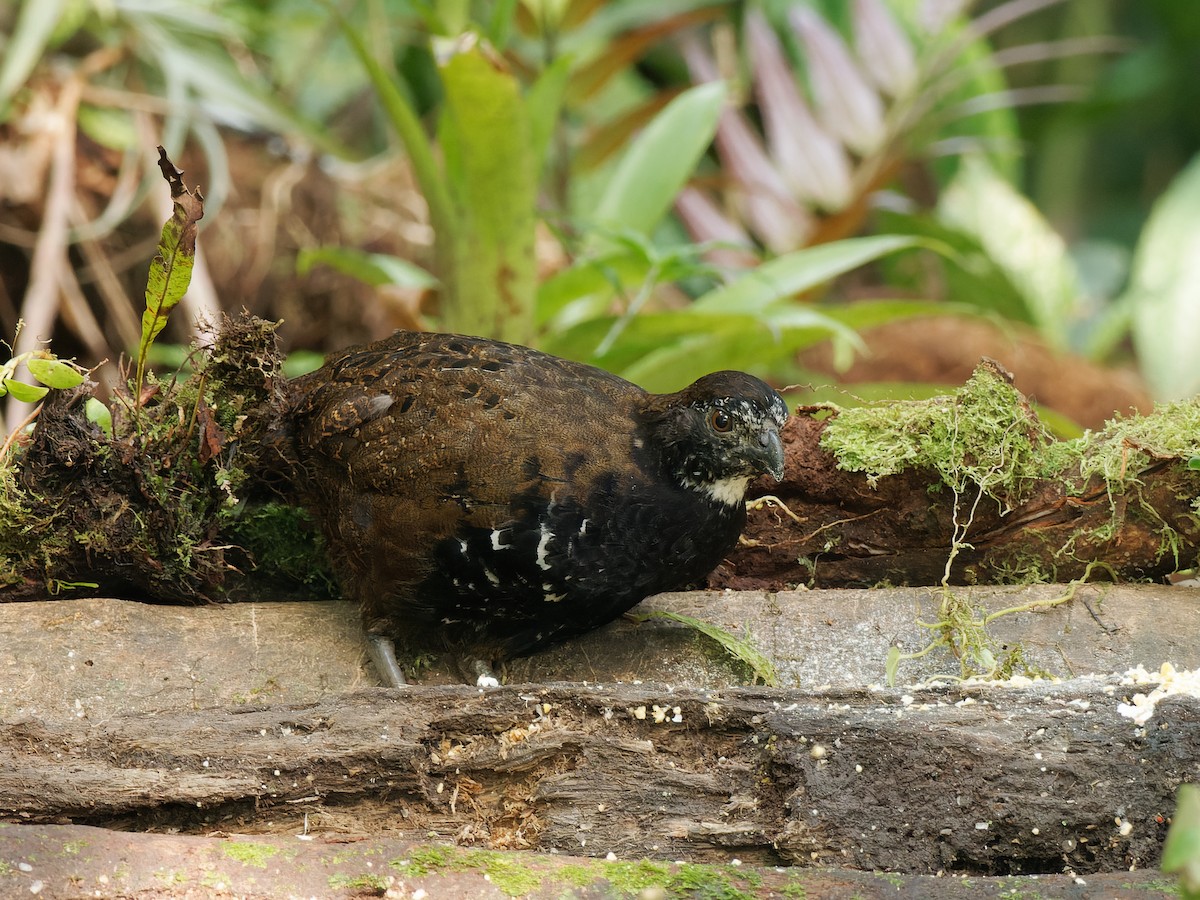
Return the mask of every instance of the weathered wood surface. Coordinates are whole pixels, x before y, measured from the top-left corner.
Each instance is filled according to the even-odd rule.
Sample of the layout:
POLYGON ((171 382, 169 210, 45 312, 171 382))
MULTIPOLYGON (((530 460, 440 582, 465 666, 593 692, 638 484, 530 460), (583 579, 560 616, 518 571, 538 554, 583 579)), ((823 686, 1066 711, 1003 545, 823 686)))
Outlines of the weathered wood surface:
POLYGON ((822 869, 655 863, 584 858, 578 856, 484 851, 425 841, 417 843, 384 837, 370 839, 226 834, 212 837, 125 833, 80 826, 0 826, 0 895, 59 898, 179 898, 386 897, 477 898, 488 900, 517 896, 548 900, 587 898, 719 897, 740 900, 748 897, 883 900, 958 900, 969 887, 970 898, 1052 897, 1061 900, 1165 900, 1176 896, 1172 880, 1150 870, 1091 875, 1054 875, 963 879, 822 869))
MULTIPOLYGON (((254 703, 300 703, 326 699, 351 689, 378 684, 364 657, 364 640, 355 607, 349 603, 307 602, 176 607, 103 599, 0 604, 0 721, 22 716, 95 722, 119 713, 144 713, 254 703)), ((782 592, 692 592, 648 598, 635 612, 671 611, 692 616, 748 639, 774 663, 783 687, 855 686, 883 682, 889 646, 918 651, 931 635, 916 622, 936 620, 938 597, 927 588, 782 592)), ((1168 660, 1181 669, 1200 668, 1200 589, 1101 585, 1080 588, 1071 602, 999 618, 988 628, 1001 645, 1021 644, 1030 665, 1062 677, 1123 671, 1141 663, 1151 670, 1168 660)), ((669 621, 618 622, 510 666, 512 682, 653 680, 679 687, 710 688, 742 683, 747 674, 698 632, 669 621)), ((974 588, 960 592, 982 610, 993 611, 1064 596, 1062 585, 1024 588, 974 588)), ((958 662, 945 650, 900 665, 900 684, 959 673, 958 662)), ((456 683, 460 678, 448 663, 437 661, 418 675, 422 685, 456 683)))
POLYGON ((486 691, 457 686, 362 690, 314 704, 181 711, 153 716, 116 716, 83 727, 33 720, 9 721, 0 736, 0 814, 11 820, 104 824, 133 829, 240 830, 264 821, 297 825, 305 812, 383 821, 402 833, 476 839, 494 847, 705 860, 737 855, 751 862, 836 865, 914 872, 1089 872, 1155 865, 1177 785, 1200 775, 1200 699, 1167 698, 1144 730, 1116 711, 1121 693, 1079 681, 1021 689, 984 688, 805 692, 737 688, 711 692, 646 686, 517 685, 486 691))
MULTIPOLYGON (((1200 778, 1200 699, 1168 698, 1143 729, 1116 711, 1139 687, 1094 679, 1011 687, 865 689, 881 680, 887 647, 897 640, 914 650, 925 633, 913 622, 930 614, 927 590, 672 595, 650 602, 735 629, 745 627, 781 670, 785 689, 738 688, 736 671, 693 632, 670 623, 620 623, 514 666, 513 680, 564 683, 518 684, 490 691, 437 683, 449 670, 427 670, 425 684, 400 692, 378 689, 361 665, 361 631, 349 604, 268 604, 179 609, 102 600, 0 605, 0 818, 24 822, 78 822, 138 830, 311 831, 318 835, 434 836, 492 848, 541 848, 584 854, 776 864, 835 865, 918 873, 1096 872, 1155 865, 1178 783, 1200 778)), ((1196 591, 1184 589, 1086 589, 1064 606, 999 620, 1004 641, 1019 638, 1064 676, 1172 661, 1180 668, 1200 667, 1196 591)), ((1051 586, 1031 595, 983 591, 975 599, 988 609, 1061 592, 1051 586)), ((951 659, 933 654, 900 672, 911 680, 954 669, 951 659)))

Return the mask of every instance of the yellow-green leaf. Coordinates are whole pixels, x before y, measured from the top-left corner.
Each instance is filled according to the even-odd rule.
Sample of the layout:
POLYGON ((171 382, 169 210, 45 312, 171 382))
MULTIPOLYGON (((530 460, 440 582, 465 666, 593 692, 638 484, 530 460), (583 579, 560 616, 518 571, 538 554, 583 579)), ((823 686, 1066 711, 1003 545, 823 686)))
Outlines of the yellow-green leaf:
POLYGON ((47 394, 49 389, 45 387, 29 385, 14 379, 5 379, 2 384, 7 393, 17 400, 22 402, 31 403, 39 401, 47 394))
POLYGON ((531 121, 518 81, 499 58, 482 46, 465 44, 440 67, 445 100, 439 127, 446 177, 458 227, 453 233, 439 235, 439 256, 448 269, 438 273, 449 289, 444 296, 442 325, 446 330, 497 337, 528 344, 533 334, 533 308, 537 284, 534 245, 537 185, 531 121))
POLYGON ((101 429, 107 437, 112 437, 113 430, 111 410, 101 401, 95 397, 89 397, 85 405, 85 413, 87 420, 101 429))
POLYGON ((203 197, 198 189, 194 193, 184 185, 181 171, 176 168, 167 156, 163 148, 159 147, 159 166, 170 187, 174 207, 172 216, 164 225, 157 253, 151 263, 147 281, 146 308, 142 316, 142 325, 138 356, 138 384, 142 382, 147 351, 157 336, 165 326, 171 309, 182 299, 188 288, 194 263, 198 222, 203 216, 203 197))
POLYGON ((71 364, 60 359, 34 357, 29 359, 26 364, 30 373, 38 382, 51 388, 62 389, 74 387, 84 382, 84 374, 71 364))
POLYGON ((1179 873, 1181 896, 1187 900, 1197 900, 1200 896, 1200 785, 1184 784, 1179 787, 1177 795, 1177 807, 1164 843, 1160 867, 1164 873, 1179 873))

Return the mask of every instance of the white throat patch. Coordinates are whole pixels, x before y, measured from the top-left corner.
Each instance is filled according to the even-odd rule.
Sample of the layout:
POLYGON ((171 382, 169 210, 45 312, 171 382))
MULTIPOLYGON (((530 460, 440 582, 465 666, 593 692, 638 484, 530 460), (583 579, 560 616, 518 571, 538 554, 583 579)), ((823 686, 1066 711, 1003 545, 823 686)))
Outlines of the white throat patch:
POLYGON ((751 476, 735 476, 711 482, 700 482, 689 479, 684 479, 683 484, 690 489, 706 494, 717 502, 729 506, 735 506, 740 505, 744 502, 745 494, 751 476))

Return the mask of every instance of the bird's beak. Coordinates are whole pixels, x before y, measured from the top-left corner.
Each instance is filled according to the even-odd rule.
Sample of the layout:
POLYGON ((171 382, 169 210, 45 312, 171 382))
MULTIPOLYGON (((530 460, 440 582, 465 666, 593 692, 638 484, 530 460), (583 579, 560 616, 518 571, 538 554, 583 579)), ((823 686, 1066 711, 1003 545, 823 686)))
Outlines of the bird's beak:
POLYGON ((763 430, 758 439, 762 449, 755 454, 755 462, 761 466, 761 470, 772 475, 777 482, 782 481, 784 473, 784 450, 779 431, 773 426, 769 426, 763 430))

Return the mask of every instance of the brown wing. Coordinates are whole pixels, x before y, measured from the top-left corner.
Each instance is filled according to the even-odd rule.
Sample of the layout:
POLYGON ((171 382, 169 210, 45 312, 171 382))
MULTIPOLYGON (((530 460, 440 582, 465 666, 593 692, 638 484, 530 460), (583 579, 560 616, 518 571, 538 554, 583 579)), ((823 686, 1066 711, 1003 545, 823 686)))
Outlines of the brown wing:
POLYGON ((313 489, 323 495, 335 521, 325 523, 332 539, 353 554, 366 547, 383 559, 357 559, 358 568, 385 568, 392 583, 418 580, 422 557, 429 547, 466 525, 494 528, 511 519, 514 497, 564 498, 604 477, 631 465, 636 415, 646 395, 640 388, 593 367, 566 361, 522 347, 467 337, 400 332, 385 340, 331 358, 324 369, 296 381, 296 435, 302 463, 313 489))

